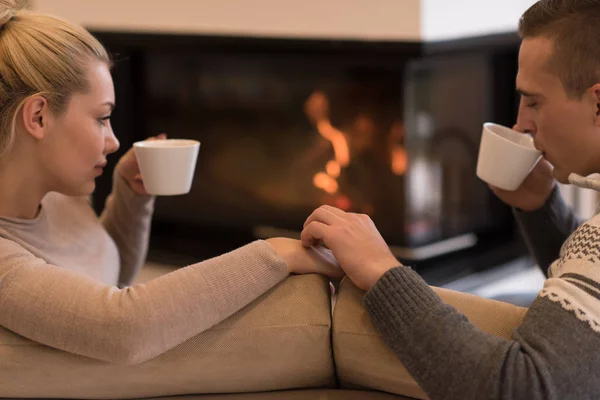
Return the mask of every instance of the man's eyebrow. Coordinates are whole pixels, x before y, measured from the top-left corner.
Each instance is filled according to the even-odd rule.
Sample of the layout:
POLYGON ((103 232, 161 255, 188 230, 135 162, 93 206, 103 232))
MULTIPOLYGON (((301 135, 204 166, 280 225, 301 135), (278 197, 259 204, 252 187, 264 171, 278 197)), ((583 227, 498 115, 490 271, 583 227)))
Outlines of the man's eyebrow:
POLYGON ((516 90, 519 95, 526 97, 541 97, 541 94, 537 93, 530 92, 526 90, 519 88, 516 89, 516 90))

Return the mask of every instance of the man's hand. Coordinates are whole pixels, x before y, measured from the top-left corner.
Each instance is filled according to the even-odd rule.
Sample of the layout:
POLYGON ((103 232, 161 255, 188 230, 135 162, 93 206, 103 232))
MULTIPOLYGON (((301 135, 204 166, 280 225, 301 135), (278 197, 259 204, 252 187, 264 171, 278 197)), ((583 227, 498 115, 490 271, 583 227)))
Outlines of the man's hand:
POLYGON ((401 265, 393 255, 369 216, 360 214, 347 213, 339 209, 328 206, 322 206, 313 212, 305 222, 301 238, 303 246, 310 247, 323 243, 332 253, 341 267, 351 280, 361 289, 368 290, 390 269, 401 265))
POLYGON ((540 208, 545 204, 551 193, 554 186, 553 168, 549 162, 544 159, 541 159, 524 181, 520 187, 515 191, 508 191, 489 185, 493 192, 505 203, 513 207, 529 212, 534 211, 540 208))

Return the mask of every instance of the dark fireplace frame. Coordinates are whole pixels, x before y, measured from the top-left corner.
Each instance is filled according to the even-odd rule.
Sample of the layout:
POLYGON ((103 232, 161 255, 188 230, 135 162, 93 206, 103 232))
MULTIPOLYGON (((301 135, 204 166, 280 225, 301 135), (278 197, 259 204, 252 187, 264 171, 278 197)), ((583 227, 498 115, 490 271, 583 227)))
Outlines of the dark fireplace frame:
MULTIPOLYGON (((148 132, 143 115, 144 93, 140 90, 144 72, 143 49, 162 48, 179 49, 183 51, 208 52, 267 52, 274 55, 289 53, 300 54, 336 54, 342 56, 356 56, 398 61, 419 58, 424 56, 455 53, 477 50, 494 51, 514 51, 518 46, 518 36, 512 33, 485 37, 424 44, 419 42, 382 42, 347 40, 280 39, 270 38, 158 34, 93 31, 94 35, 106 45, 115 62, 113 73, 118 107, 113 113, 112 124, 121 145, 120 151, 109 157, 109 162, 104 175, 97 180, 97 188, 93 198, 95 210, 100 213, 112 186, 112 172, 119 158, 135 141, 144 139, 144 132, 148 132)), ((184 265, 221 254, 256 239, 252 230, 233 230, 217 226, 198 227, 161 221, 154 221, 149 258, 155 261, 184 265)), ((452 277, 484 269, 524 255, 525 248, 514 225, 509 232, 479 238, 478 246, 468 250, 413 263, 432 284, 440 284, 452 277)), ((507 114, 506 119, 514 117, 507 114)))

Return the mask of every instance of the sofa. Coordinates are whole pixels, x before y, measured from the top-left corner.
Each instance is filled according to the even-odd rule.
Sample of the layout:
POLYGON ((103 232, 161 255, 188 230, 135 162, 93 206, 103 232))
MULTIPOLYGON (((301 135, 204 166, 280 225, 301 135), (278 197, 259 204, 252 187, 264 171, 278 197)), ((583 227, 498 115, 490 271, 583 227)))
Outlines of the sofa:
MULTIPOLYGON (((28 340, 0 327, 0 398, 120 399, 160 398, 174 400, 332 399, 382 399, 426 399, 427 396, 381 339, 362 304, 364 293, 345 278, 341 283, 333 307, 329 283, 323 276, 303 275, 290 277, 223 322, 153 359, 133 366, 111 364, 63 352, 28 340)), ((512 329, 520 324, 526 309, 508 304, 442 289, 435 289, 443 300, 455 306, 483 330, 504 337, 510 337, 512 329)))

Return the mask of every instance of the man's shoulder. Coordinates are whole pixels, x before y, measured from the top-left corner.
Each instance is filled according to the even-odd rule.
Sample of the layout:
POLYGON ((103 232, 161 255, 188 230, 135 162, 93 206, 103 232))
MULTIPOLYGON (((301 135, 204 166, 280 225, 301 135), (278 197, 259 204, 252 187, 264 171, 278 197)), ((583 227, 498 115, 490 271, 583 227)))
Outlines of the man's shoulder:
POLYGON ((546 282, 544 288, 540 293, 541 297, 560 304, 562 308, 573 313, 578 319, 588 324, 595 331, 600 333, 600 215, 596 215, 578 227, 568 238, 563 245, 559 257, 552 265, 549 271, 550 278, 546 282))

